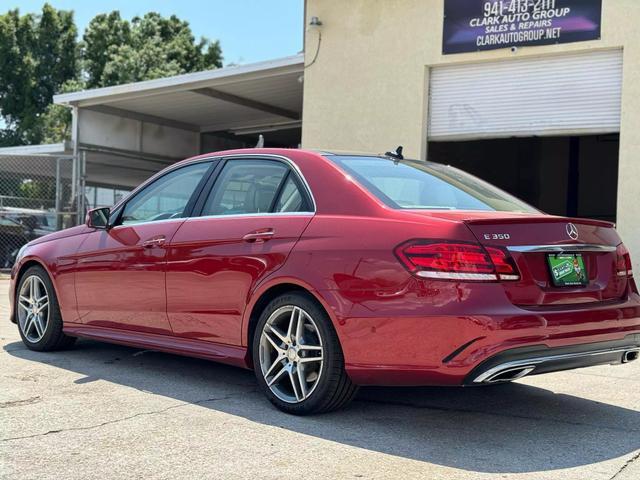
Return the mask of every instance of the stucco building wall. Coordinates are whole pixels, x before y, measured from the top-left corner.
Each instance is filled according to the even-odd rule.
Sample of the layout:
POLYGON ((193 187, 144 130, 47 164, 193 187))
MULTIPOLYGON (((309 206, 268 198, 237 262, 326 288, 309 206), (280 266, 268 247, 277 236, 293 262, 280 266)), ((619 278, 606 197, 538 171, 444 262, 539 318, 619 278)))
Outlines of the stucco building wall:
POLYGON ((520 47, 515 54, 508 49, 450 55, 442 55, 443 0, 306 0, 306 15, 304 96, 302 141, 303 147, 372 152, 383 152, 402 144, 408 157, 427 158, 427 122, 429 69, 438 65, 551 55, 600 49, 623 49, 623 83, 622 94, 617 217, 619 230, 633 254, 636 272, 640 270, 640 103, 640 3, 636 0, 603 0, 601 40, 544 46, 520 47), (318 27, 308 26, 312 16, 317 16, 323 23, 318 27))

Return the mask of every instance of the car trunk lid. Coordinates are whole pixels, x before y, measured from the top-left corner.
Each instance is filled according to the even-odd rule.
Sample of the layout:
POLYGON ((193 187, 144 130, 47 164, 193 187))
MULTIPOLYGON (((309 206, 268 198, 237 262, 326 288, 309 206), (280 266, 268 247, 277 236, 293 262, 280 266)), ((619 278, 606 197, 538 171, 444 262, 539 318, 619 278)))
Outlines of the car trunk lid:
POLYGON ((621 240, 612 223, 598 220, 515 212, 444 210, 409 210, 410 215, 427 216, 444 220, 464 223, 483 247, 497 247, 506 250, 513 259, 520 273, 519 280, 505 280, 501 282, 512 304, 528 308, 574 305, 575 306, 618 301, 627 295, 630 275, 622 274, 619 262, 621 240), (549 255, 565 255, 581 255, 586 276, 586 284, 559 286, 554 284, 548 259, 549 255))
POLYGON ((504 215, 497 216, 494 212, 493 218, 485 215, 463 218, 464 222, 483 246, 496 246, 506 248, 511 255, 520 272, 520 280, 502 283, 508 296, 515 305, 532 307, 618 301, 625 296, 627 289, 627 276, 618 274, 616 246, 622 243, 612 223, 602 221, 542 215, 538 216, 504 215), (569 281, 564 285, 564 275, 569 281))

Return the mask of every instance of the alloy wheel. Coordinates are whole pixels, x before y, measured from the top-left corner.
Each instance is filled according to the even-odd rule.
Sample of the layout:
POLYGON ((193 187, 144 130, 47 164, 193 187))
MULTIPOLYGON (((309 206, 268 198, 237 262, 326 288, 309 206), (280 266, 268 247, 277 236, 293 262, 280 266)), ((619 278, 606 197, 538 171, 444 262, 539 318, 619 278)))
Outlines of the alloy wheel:
POLYGON ((36 343, 41 340, 45 333, 49 318, 49 297, 46 287, 41 279, 35 275, 31 275, 24 280, 20 289, 17 305, 18 305, 18 319, 20 328, 24 336, 29 342, 36 343))
POLYGON ((323 360, 323 341, 319 330, 313 318, 304 310, 298 306, 288 305, 279 308, 273 312, 266 322, 261 333, 259 349, 261 371, 264 379, 271 392, 281 400, 288 403, 300 403, 310 396, 318 384, 322 372, 323 360))

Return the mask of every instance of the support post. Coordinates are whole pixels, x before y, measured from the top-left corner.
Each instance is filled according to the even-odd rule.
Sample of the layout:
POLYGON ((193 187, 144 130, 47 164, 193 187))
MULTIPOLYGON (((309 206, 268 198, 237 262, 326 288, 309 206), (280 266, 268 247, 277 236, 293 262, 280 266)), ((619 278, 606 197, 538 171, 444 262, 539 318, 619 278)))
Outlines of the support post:
POLYGON ((79 152, 79 111, 78 107, 74 105, 72 108, 72 132, 73 148, 72 171, 71 187, 70 210, 71 210, 70 214, 73 219, 72 223, 77 226, 80 222, 79 203, 79 152))
POLYGON ((62 226, 61 201, 62 193, 61 168, 61 158, 57 157, 56 160, 56 187, 55 200, 56 224, 55 226, 56 230, 61 230, 62 226))
POLYGON ((79 168, 78 203, 78 224, 83 223, 86 210, 85 198, 86 170, 86 151, 82 150, 80 155, 79 168))

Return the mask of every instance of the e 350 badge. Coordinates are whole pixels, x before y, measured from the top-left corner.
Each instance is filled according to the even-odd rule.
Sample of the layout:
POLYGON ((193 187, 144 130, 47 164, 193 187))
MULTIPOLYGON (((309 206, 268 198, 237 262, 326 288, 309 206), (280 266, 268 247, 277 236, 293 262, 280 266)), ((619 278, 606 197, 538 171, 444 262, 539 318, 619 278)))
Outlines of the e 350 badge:
POLYGON ((487 240, 506 240, 510 239, 510 234, 506 233, 488 233, 483 235, 484 239, 487 240))

